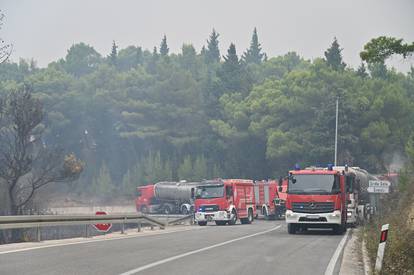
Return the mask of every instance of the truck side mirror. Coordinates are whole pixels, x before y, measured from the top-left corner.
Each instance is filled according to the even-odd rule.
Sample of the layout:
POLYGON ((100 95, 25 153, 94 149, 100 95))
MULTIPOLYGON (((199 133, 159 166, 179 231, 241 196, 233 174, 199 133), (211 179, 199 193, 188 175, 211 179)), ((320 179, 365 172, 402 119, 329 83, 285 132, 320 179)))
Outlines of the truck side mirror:
POLYGON ((191 197, 194 201, 195 197, 195 189, 193 188, 191 188, 191 197))

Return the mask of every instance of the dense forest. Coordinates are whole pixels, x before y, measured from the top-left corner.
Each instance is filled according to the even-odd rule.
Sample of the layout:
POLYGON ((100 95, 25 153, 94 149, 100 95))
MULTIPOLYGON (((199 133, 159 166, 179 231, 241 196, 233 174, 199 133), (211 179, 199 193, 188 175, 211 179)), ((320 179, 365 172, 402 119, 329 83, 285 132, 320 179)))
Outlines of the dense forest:
POLYGON ((374 172, 385 172, 395 161, 404 161, 407 144, 414 143, 414 68, 405 74, 387 68, 384 62, 362 63, 357 70, 347 65, 342 57, 340 44, 335 38, 332 44, 321 50, 321 57, 308 61, 293 51, 273 58, 263 52, 256 29, 252 34, 250 47, 244 51, 231 44, 223 54, 219 49, 220 34, 213 30, 202 49, 196 49, 190 44, 184 44, 180 53, 170 53, 166 35, 162 39, 160 45, 149 50, 134 45, 120 50, 115 41, 108 45, 108 54, 103 55, 85 43, 74 44, 69 48, 65 57, 49 64, 46 68, 37 68, 35 61, 6 62, 0 65, 0 93, 7 93, 25 85, 42 102, 47 114, 43 122, 45 133, 42 140, 43 146, 59 146, 83 160, 85 168, 79 180, 74 184, 62 187, 74 192, 110 196, 115 193, 130 194, 136 186, 162 180, 196 180, 215 177, 230 177, 263 179, 281 176, 296 163, 303 165, 326 165, 334 160, 335 104, 339 97, 338 163, 359 166, 374 172))

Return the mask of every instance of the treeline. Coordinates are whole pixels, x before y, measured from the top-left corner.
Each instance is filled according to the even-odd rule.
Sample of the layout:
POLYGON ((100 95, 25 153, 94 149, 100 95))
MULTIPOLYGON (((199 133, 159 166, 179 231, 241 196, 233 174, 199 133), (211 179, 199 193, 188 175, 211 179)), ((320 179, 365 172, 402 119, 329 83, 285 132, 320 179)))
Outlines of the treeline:
POLYGON ((339 164, 359 165, 373 172, 386 171, 396 154, 404 159, 406 142, 413 137, 414 117, 414 68, 406 75, 387 68, 384 62, 363 64, 356 70, 346 65, 342 58, 340 45, 335 38, 321 57, 309 62, 294 52, 270 58, 263 51, 255 28, 249 48, 242 52, 232 43, 226 53, 219 51, 219 33, 213 30, 202 49, 196 50, 192 44, 184 44, 180 53, 170 53, 165 35, 159 46, 150 51, 134 45, 120 50, 114 41, 108 56, 101 55, 92 46, 80 43, 71 46, 65 57, 41 69, 36 67, 35 62, 4 63, 0 65, 0 92, 5 93, 25 84, 31 88, 34 95, 42 100, 47 113, 44 123, 46 130, 43 139, 44 146, 58 145, 74 153, 86 163, 83 175, 75 187, 76 192, 111 196, 114 192, 131 193, 135 186, 161 180, 197 180, 219 176, 261 179, 280 176, 296 163, 303 165, 324 165, 334 161, 335 103, 339 97, 339 164))

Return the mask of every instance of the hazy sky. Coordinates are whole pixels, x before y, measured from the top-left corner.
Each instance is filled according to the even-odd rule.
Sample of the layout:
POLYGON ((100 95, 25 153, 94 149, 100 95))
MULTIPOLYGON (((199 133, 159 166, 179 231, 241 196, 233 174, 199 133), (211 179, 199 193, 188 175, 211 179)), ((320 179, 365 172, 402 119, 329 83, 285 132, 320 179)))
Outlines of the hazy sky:
MULTIPOLYGON (((210 0, 206 1, 192 0, 120 0, 116 1, 94 0, 0 0, 0 8, 6 16, 0 35, 5 40, 14 44, 12 59, 16 61, 20 58, 34 58, 41 66, 65 56, 68 48, 73 44, 81 41, 91 45, 103 55, 108 55, 113 39, 122 48, 132 45, 137 45, 150 49, 160 44, 162 36, 166 33, 170 51, 179 52, 183 43, 193 43, 198 52, 205 43, 213 27, 220 33, 220 45, 223 55, 231 42, 235 42, 239 55, 249 44, 253 28, 257 27, 260 41, 265 52, 270 56, 285 54, 289 51, 295 51, 308 59, 321 56, 336 35, 343 50, 345 62, 355 67, 360 63, 359 54, 364 44, 372 38, 382 35, 400 37, 410 42, 414 41, 414 0, 408 0, 284 0, 257 0, 253 1, 235 0, 210 0)), ((414 61, 412 57, 407 61, 397 58, 391 63, 405 71, 414 61)))

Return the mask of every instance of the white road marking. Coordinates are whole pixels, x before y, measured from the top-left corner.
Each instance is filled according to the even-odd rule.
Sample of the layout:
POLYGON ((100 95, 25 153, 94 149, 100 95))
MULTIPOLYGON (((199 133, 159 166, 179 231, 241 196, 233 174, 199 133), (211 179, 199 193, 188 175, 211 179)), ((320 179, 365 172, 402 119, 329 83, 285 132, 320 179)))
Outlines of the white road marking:
POLYGON ((219 247, 235 242, 256 236, 265 234, 270 232, 276 230, 282 226, 280 225, 270 229, 249 235, 230 240, 220 243, 199 249, 191 251, 154 262, 137 268, 120 274, 121 275, 132 275, 159 265, 179 259, 188 256, 195 254, 215 248, 219 247))
POLYGON ((158 232, 149 234, 137 235, 123 236, 104 239, 86 240, 82 240, 74 242, 63 243, 47 245, 32 247, 17 249, 6 251, 0 251, 0 255, 5 254, 20 252, 47 248, 55 247, 72 245, 90 243, 105 241, 117 240, 124 239, 134 238, 145 237, 168 234, 173 233, 183 232, 196 229, 197 230, 202 229, 205 227, 201 227, 199 228, 193 228, 183 229, 171 231, 158 232))
POLYGON ((338 245, 326 269, 324 274, 327 275, 333 275, 334 273, 335 266, 344 247, 346 243, 347 238, 350 230, 347 230, 345 234, 338 245))

